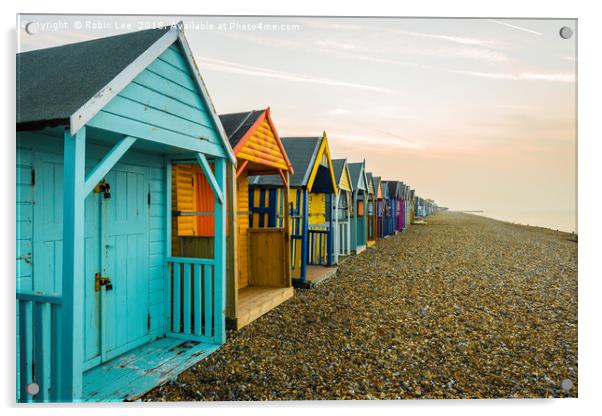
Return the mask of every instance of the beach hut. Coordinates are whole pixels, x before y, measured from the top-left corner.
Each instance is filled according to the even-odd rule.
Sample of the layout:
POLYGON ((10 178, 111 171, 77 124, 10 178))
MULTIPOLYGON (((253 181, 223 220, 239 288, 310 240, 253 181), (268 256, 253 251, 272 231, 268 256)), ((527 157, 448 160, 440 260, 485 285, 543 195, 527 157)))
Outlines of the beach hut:
POLYGON ((373 185, 375 190, 376 200, 376 214, 375 219, 376 227, 375 225, 377 239, 381 239, 385 237, 384 232, 384 222, 385 218, 384 213, 384 195, 382 185, 381 177, 373 176, 373 185))
POLYGON ((405 193, 404 192, 405 212, 405 228, 408 228, 411 224, 410 212, 411 208, 411 197, 410 190, 411 190, 410 186, 406 186, 405 193))
POLYGON ((424 199, 420 197, 417 197, 416 199, 415 216, 421 218, 425 216, 425 212, 424 199))
POLYGON ((414 189, 410 189, 410 201, 408 209, 408 213, 409 215, 408 220, 411 225, 414 221, 416 202, 416 192, 414 189))
POLYGON ((391 234, 395 234, 396 232, 400 231, 400 204, 401 194, 400 189, 401 185, 399 181, 387 181, 387 188, 391 211, 390 215, 391 219, 391 223, 390 228, 391 234))
POLYGON ((407 209, 407 198, 406 191, 408 187, 404 182, 400 182, 400 186, 399 188, 400 192, 399 201, 399 231, 402 231, 406 229, 408 216, 407 209))
MULTIPOLYGON (((289 176, 294 172, 278 135, 269 109, 219 115, 237 161, 236 178, 229 179, 231 195, 226 198, 228 202, 228 222, 226 286, 227 290, 226 313, 228 327, 238 330, 288 299, 294 295, 290 272, 289 233, 289 213, 284 207, 288 205, 283 199, 282 206, 266 205, 265 198, 249 193, 248 177, 255 175, 278 175, 283 187, 288 190, 289 176), (255 218, 249 216, 249 204, 256 210, 255 218)), ((174 224, 173 235, 177 235, 178 240, 174 242, 174 250, 178 250, 181 257, 205 257, 212 254, 214 233, 212 225, 213 217, 207 216, 206 208, 213 206, 213 196, 209 185, 203 176, 198 166, 178 165, 173 190, 178 206, 178 225, 174 224)))
POLYGON ((17 321, 17 401, 130 401, 209 355, 225 342, 225 206, 226 166, 236 162, 182 31, 182 23, 167 28, 148 30, 17 54, 17 274, 16 279, 17 321), (213 258, 180 258, 171 254, 171 164, 176 160, 199 164, 216 200, 212 209, 214 234, 213 258))
POLYGON ((356 255, 365 250, 367 242, 367 210, 366 206, 368 199, 367 193, 368 191, 368 186, 365 171, 365 161, 362 162, 350 163, 348 165, 353 187, 353 207, 351 241, 351 249, 356 255))
POLYGON ((404 228, 405 217, 404 202, 404 190, 405 184, 400 181, 397 185, 397 214, 396 227, 396 231, 402 232, 404 228))
POLYGON ((392 199, 390 195, 389 186, 389 181, 381 181, 381 185, 383 193, 383 234, 384 238, 394 234, 393 211, 392 199))
MULTIPOLYGON (((285 151, 290 159, 295 172, 289 183, 290 189, 289 195, 291 240, 291 270, 293 283, 298 286, 308 287, 335 273, 337 268, 333 266, 332 252, 333 244, 333 215, 329 207, 333 207, 333 199, 337 192, 337 186, 326 133, 321 136, 313 137, 291 137, 281 138, 285 151)), ((280 177, 271 175, 249 177, 249 185, 253 193, 266 199, 262 206, 273 204, 277 206, 283 202, 285 190, 280 177)), ((262 213, 264 210, 250 204, 249 209, 252 214, 262 213)))
POLYGON ((376 194, 373 181, 373 176, 371 172, 366 172, 367 190, 367 233, 366 242, 368 247, 373 247, 376 243, 377 238, 376 229, 376 194))
POLYGON ((335 175, 335 179, 337 184, 337 192, 333 209, 334 240, 333 249, 333 263, 338 264, 341 257, 349 256, 351 252, 351 216, 353 209, 352 195, 353 191, 352 183, 347 164, 347 159, 333 159, 332 163, 335 175))

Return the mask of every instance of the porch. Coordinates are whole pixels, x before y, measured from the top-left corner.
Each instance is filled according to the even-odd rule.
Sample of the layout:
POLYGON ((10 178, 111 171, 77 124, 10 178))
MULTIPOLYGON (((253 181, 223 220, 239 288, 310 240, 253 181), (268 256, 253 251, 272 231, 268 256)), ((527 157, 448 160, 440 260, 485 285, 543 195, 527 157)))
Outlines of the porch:
POLYGON ((172 379, 176 378, 179 374, 197 363, 219 348, 220 344, 195 341, 171 337, 157 339, 85 372, 83 376, 82 401, 87 402, 111 402, 134 401, 152 389, 172 379))
POLYGON ((238 303, 236 323, 228 321, 228 325, 239 329, 247 325, 294 296, 294 287, 248 286, 238 290, 238 303))
POLYGON ((308 265, 306 267, 306 278, 304 282, 294 282, 296 287, 305 288, 311 288, 323 282, 337 274, 338 267, 334 266, 308 265))

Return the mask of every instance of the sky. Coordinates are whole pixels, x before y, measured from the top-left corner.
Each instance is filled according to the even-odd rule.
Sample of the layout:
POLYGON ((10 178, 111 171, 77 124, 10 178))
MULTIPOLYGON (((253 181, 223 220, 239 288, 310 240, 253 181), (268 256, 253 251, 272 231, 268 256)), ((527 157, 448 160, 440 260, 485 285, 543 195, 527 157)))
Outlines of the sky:
POLYGON ((279 136, 317 136, 326 130, 332 157, 356 161, 366 160, 367 170, 384 179, 402 180, 419 194, 453 210, 480 210, 502 219, 576 231, 577 164, 576 105, 576 36, 563 40, 558 30, 565 25, 577 32, 576 20, 492 19, 257 17, 150 16, 52 16, 20 15, 18 52, 60 45, 183 21, 187 38, 216 109, 220 114, 270 107, 279 136))

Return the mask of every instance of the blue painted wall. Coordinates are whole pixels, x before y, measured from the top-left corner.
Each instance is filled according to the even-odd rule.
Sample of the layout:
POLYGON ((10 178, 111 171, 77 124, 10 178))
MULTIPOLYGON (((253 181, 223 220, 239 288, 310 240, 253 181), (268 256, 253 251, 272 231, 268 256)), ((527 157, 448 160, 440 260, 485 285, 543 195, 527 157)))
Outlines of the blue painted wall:
POLYGON ((202 139, 205 148, 204 153, 222 157, 226 156, 206 103, 198 91, 192 75, 179 47, 173 45, 143 71, 123 90, 115 97, 89 122, 90 126, 121 132, 137 137, 147 136, 149 138, 162 137, 175 143, 182 139, 202 139))
MULTIPOLYGON (((19 132, 17 136, 17 290, 31 290, 60 293, 62 250, 62 235, 53 242, 52 246, 35 251, 33 245, 33 233, 48 233, 53 230, 35 230, 34 203, 34 195, 48 195, 44 198, 53 198, 54 211, 43 215, 56 215, 57 226, 62 224, 62 139, 39 132, 19 132), (54 177, 40 177, 41 168, 36 167, 34 161, 46 161, 57 160, 54 170, 54 177), (36 170, 36 187, 55 188, 49 193, 35 192, 32 183, 32 169, 36 170), (37 261, 35 270, 50 271, 41 275, 34 275, 32 263, 37 261)), ((144 185, 150 194, 148 241, 149 312, 151 316, 150 336, 154 337, 163 335, 165 331, 164 325, 165 239, 165 220, 164 216, 165 190, 165 173, 163 156, 130 150, 119 163, 133 168, 144 167, 149 174, 144 185)), ((98 194, 91 193, 86 200, 86 274, 94 273, 98 266, 98 251, 92 249, 98 246, 98 230, 94 220, 98 218, 98 194)), ((91 169, 109 149, 105 147, 88 144, 86 169, 91 169)), ((112 191, 117 192, 118 183, 112 182, 112 191)), ((60 225, 57 230, 62 232, 60 225)))

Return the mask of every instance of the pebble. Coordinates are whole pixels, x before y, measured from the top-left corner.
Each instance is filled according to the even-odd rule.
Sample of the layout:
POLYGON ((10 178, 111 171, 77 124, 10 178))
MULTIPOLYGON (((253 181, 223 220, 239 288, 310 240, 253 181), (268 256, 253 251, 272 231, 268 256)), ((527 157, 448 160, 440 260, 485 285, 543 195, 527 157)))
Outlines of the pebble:
POLYGON ((392 399, 429 398, 494 398, 577 397, 578 387, 577 354, 577 242, 568 234, 541 228, 515 225, 468 214, 445 212, 429 216, 428 225, 411 227, 402 233, 378 242, 377 246, 340 264, 336 277, 311 290, 297 290, 294 297, 238 332, 228 331, 227 343, 210 356, 179 376, 177 381, 156 388, 142 398, 146 401, 392 399))

